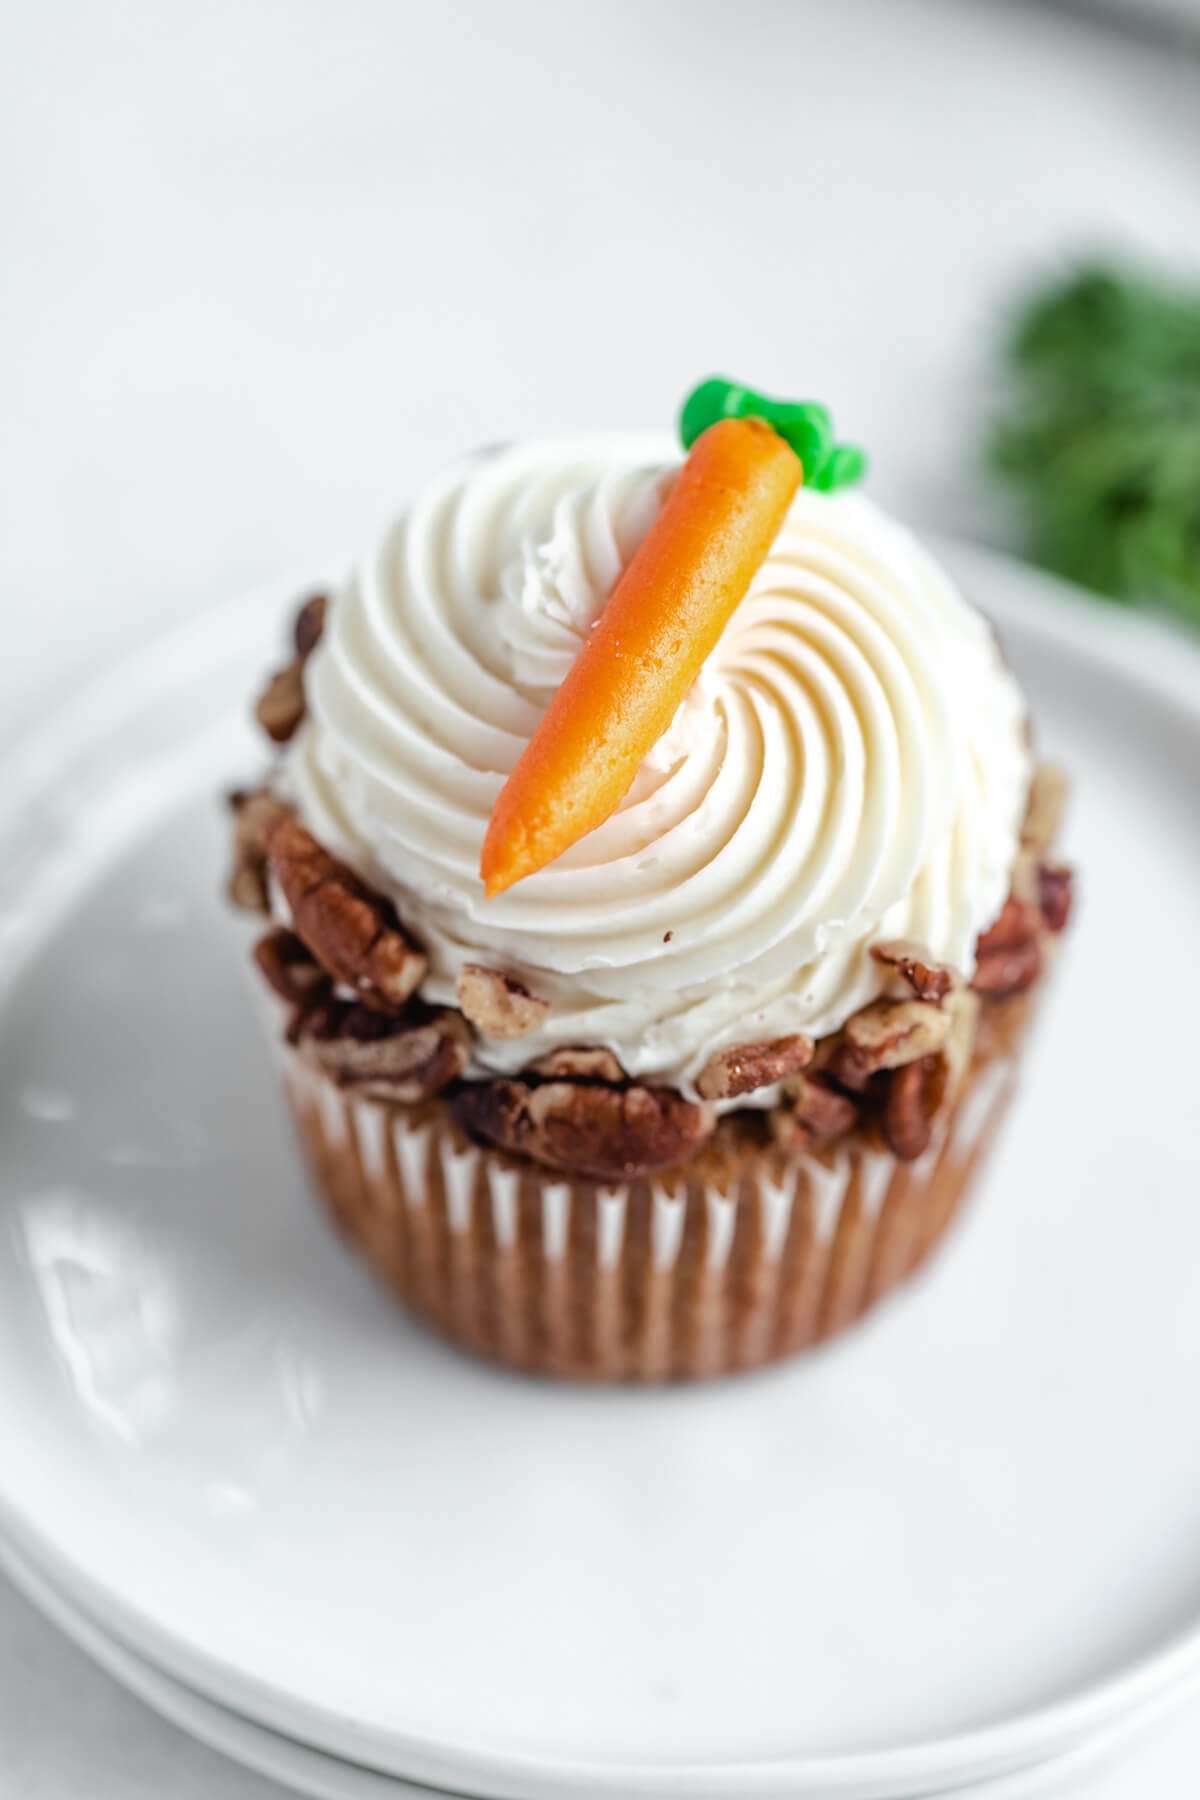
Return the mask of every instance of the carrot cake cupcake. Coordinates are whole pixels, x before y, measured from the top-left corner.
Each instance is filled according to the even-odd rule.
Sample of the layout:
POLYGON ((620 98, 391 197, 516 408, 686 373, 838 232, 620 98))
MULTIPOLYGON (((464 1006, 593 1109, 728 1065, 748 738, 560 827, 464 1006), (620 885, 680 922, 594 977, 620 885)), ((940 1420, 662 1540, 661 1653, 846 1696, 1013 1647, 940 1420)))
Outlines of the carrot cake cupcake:
POLYGON ((233 899, 264 917, 254 952, 298 1130, 321 1198, 343 1231, 409 1307, 472 1351, 526 1369, 577 1377, 652 1379, 709 1375, 768 1362, 828 1337, 902 1281, 943 1234, 1010 1093, 1020 1035, 1071 901, 1070 873, 1051 859, 1063 781, 1032 758, 1026 707, 988 627, 914 539, 855 490, 863 456, 834 442, 827 412, 713 379, 694 391, 681 414, 682 447, 605 437, 520 444, 466 458, 422 492, 341 590, 301 607, 292 658, 259 700, 259 718, 280 752, 261 787, 235 797, 233 899))

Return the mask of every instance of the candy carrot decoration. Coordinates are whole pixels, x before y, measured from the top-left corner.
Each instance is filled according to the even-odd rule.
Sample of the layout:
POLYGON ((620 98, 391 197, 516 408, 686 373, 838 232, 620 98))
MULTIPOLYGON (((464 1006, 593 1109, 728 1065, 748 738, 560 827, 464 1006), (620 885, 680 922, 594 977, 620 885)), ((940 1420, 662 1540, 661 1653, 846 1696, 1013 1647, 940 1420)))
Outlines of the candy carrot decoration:
POLYGON ((646 755, 669 726, 679 705, 768 553, 803 476, 800 460, 781 435, 760 417, 722 416, 701 431, 651 531, 621 576, 592 632, 499 796, 482 848, 481 873, 490 898, 544 867, 616 811, 646 755))
POLYGON ((764 420, 793 448, 803 467, 805 487, 821 491, 832 491, 861 479, 866 467, 866 456, 858 446, 835 444, 831 415, 820 402, 781 400, 717 376, 701 382, 687 397, 680 413, 679 430, 684 449, 689 449, 702 432, 722 417, 752 417, 764 420))

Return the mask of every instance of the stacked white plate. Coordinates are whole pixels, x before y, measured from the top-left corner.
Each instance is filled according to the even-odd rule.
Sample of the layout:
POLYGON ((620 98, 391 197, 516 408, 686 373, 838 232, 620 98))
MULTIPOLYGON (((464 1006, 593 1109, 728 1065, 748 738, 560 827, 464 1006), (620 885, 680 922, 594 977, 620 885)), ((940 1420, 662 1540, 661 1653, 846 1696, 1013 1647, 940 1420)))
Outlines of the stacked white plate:
POLYGON ((912 1796, 934 1792, 1027 1793, 1101 1750, 1200 1676, 1200 1438, 1185 1425, 1200 1366, 1200 1177, 1195 1020, 1200 1019, 1200 655, 1182 637, 1099 607, 995 558, 946 549, 967 589, 998 619, 1046 743, 1077 775, 1070 849, 1082 872, 1082 902, 1006 1138, 960 1227, 926 1275, 843 1342, 777 1371, 705 1388, 592 1392, 532 1383, 467 1361, 411 1327, 330 1234, 308 1199, 219 895, 226 825, 213 795, 257 765, 245 704, 278 641, 289 591, 241 602, 128 666, 43 729, 0 776, 0 1557, 35 1600, 150 1703, 242 1758, 316 1795, 402 1797, 412 1781, 496 1800, 615 1796, 912 1796))

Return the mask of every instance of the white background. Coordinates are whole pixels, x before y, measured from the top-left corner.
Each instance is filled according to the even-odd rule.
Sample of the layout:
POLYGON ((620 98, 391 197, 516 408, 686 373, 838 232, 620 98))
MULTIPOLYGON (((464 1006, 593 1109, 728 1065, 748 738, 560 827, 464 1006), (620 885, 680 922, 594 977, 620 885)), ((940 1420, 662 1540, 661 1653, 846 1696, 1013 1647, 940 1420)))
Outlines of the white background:
MULTIPOLYGON (((714 369, 832 402, 841 431, 871 448, 875 493, 927 522, 1003 535, 1006 522, 980 485, 974 451, 990 406, 989 355, 1021 284, 1091 249, 1130 249, 1178 268, 1200 267, 1200 65, 1049 10, 953 0, 748 0, 726 3, 365 4, 365 0, 206 0, 202 6, 5 0, 0 7, 0 740, 8 739, 115 654, 205 603, 359 543, 425 471, 472 443, 571 426, 662 426, 691 380, 714 369)), ((266 1796, 272 1789, 182 1739, 92 1670, 8 1590, 0 1588, 0 1794, 48 1800, 266 1796)), ((1177 1792, 1200 1755, 1200 1712, 1173 1720, 1090 1794, 1101 1800, 1177 1792)))

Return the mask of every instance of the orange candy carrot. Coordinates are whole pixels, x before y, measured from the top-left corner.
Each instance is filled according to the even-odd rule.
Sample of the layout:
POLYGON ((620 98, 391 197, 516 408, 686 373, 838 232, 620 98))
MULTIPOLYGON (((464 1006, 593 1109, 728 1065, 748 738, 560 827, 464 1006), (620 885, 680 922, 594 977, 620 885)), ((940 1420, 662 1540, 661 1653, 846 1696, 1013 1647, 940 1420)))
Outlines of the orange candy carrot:
POLYGON ((768 553, 803 476, 799 459, 779 435, 757 418, 724 418, 698 437, 657 519, 614 589, 599 619, 499 796, 484 842, 480 870, 490 898, 547 865, 611 815, 627 792, 645 756, 668 728, 683 698, 768 553))

